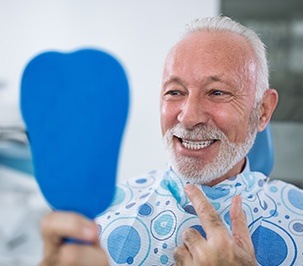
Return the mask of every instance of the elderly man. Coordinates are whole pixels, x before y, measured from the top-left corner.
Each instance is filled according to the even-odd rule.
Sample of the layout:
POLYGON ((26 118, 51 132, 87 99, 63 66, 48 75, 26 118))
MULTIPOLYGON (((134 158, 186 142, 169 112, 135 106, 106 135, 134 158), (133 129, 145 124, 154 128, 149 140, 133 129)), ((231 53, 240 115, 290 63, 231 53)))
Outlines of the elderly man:
POLYGON ((97 229, 95 224, 76 214, 66 213, 52 213, 43 220, 42 228, 45 244, 45 255, 42 265, 60 265, 67 263, 74 265, 123 265, 207 265, 303 265, 303 192, 297 188, 281 181, 271 181, 261 173, 251 172, 246 155, 252 146, 257 132, 263 130, 269 121, 277 104, 278 93, 268 85, 268 71, 264 45, 254 32, 225 17, 215 17, 195 21, 188 25, 185 35, 169 52, 164 69, 161 96, 161 123, 165 146, 168 152, 169 166, 165 171, 153 171, 118 186, 115 200, 107 212, 96 219, 97 229), (91 241, 91 245, 67 244, 61 241, 65 237, 71 237, 86 241, 91 241), (102 246, 99 245, 98 235, 102 246))

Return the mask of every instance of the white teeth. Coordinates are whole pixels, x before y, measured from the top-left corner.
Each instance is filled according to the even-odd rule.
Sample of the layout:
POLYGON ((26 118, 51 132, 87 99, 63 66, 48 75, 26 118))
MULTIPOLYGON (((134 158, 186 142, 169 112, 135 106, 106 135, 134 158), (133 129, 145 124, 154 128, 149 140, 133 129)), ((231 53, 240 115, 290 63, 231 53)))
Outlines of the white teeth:
POLYGON ((199 149, 205 148, 211 145, 214 141, 215 140, 205 141, 194 141, 182 140, 182 143, 185 148, 190 149, 198 150, 199 149))

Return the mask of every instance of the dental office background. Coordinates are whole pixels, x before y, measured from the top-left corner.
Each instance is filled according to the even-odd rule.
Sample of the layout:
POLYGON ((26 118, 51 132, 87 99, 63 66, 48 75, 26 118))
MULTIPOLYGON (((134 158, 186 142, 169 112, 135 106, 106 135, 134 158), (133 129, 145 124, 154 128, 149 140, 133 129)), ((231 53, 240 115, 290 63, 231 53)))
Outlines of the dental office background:
POLYGON ((220 13, 231 16, 246 25, 256 29, 267 46, 271 73, 271 85, 279 90, 280 96, 280 103, 271 123, 274 137, 275 163, 272 178, 283 179, 303 187, 303 104, 303 2, 299 0, 288 1, 280 0, 212 0, 168 0, 164 1, 130 0, 123 1, 87 0, 0 0, 0 200, 0 265, 37 265, 42 255, 42 244, 39 229, 40 218, 50 210, 42 197, 33 177, 29 147, 19 109, 19 94, 21 74, 28 61, 34 56, 46 50, 71 51, 85 47, 92 47, 109 52, 118 58, 127 72, 131 93, 131 106, 127 125, 121 150, 117 180, 122 181, 150 170, 166 167, 166 159, 162 144, 159 117, 159 99, 161 74, 165 56, 169 49, 179 38, 185 24, 196 18, 216 15, 220 13))

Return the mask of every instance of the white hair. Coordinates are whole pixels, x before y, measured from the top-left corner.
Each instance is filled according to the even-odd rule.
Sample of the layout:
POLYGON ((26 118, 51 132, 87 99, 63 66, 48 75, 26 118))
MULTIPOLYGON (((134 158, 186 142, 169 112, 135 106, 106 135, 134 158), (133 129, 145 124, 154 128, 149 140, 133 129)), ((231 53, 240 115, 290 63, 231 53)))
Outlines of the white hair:
POLYGON ((256 104, 258 104, 262 98, 265 92, 269 87, 269 74, 266 53, 265 45, 254 31, 227 17, 223 16, 215 16, 217 17, 212 17, 197 19, 186 25, 184 35, 183 33, 183 38, 192 33, 200 31, 218 32, 221 31, 227 32, 231 32, 235 33, 244 37, 250 45, 255 55, 255 59, 257 67, 256 75, 255 79, 256 89, 256 104))

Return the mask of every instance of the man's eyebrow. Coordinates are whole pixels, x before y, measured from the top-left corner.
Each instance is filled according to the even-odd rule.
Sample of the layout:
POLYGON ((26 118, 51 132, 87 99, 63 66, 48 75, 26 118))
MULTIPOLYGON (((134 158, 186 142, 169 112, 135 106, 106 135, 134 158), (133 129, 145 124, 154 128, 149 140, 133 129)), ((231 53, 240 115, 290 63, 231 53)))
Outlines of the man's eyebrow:
MULTIPOLYGON (((211 75, 202 79, 203 80, 198 81, 198 84, 202 85, 200 86, 205 86, 215 82, 219 82, 224 83, 228 85, 231 85, 229 81, 223 78, 224 74, 223 73, 221 74, 215 75, 211 75)), ((163 87, 164 87, 172 83, 173 84, 178 84, 184 87, 188 86, 187 85, 185 82, 178 77, 176 76, 171 76, 163 82, 163 87)))
POLYGON ((184 86, 184 85, 180 78, 176 77, 177 76, 173 76, 164 81, 163 86, 164 87, 171 83, 180 84, 178 85, 184 86))
POLYGON ((222 78, 223 74, 219 75, 214 75, 207 77, 204 81, 204 83, 209 84, 207 83, 218 82, 225 82, 224 78, 223 80, 222 78))
POLYGON ((212 75, 208 77, 204 80, 202 82, 203 85, 207 85, 215 82, 220 82, 225 84, 229 86, 232 86, 232 83, 228 80, 223 77, 224 75, 225 74, 221 74, 219 75, 212 75))

